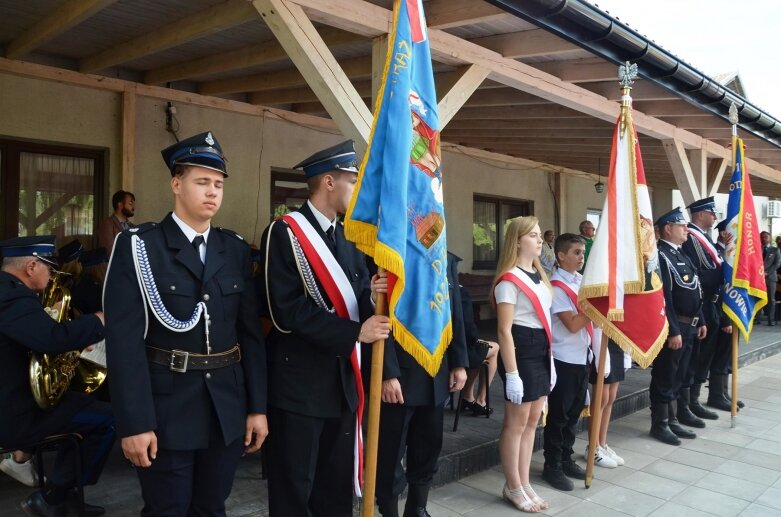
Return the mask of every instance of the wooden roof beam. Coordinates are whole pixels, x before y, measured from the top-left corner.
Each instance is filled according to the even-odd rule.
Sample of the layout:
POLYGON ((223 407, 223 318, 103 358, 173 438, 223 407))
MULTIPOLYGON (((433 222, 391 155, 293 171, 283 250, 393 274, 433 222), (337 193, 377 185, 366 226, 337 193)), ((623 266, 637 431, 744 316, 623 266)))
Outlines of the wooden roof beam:
POLYGON ((707 179, 707 190, 708 196, 712 196, 716 194, 725 175, 727 168, 728 162, 727 158, 717 158, 708 160, 707 179))
POLYGON ((116 1, 117 0, 68 0, 50 11, 47 15, 8 44, 5 55, 10 59, 17 59, 82 22, 116 1))
POLYGON ((555 61, 551 61, 531 63, 534 68, 557 77, 564 81, 574 83, 584 83, 593 82, 612 81, 616 84, 616 66, 612 63, 601 59, 593 58, 578 59, 555 61))
POLYGON ((550 56, 579 50, 579 47, 543 29, 530 30, 471 39, 471 42, 492 50, 507 58, 515 59, 542 56, 550 56))
POLYGON ((226 2, 218 4, 177 21, 167 21, 165 27, 157 28, 150 32, 81 60, 79 67, 80 72, 91 72, 100 70, 146 56, 244 23, 257 18, 257 14, 250 3, 243 0, 230 0, 226 2))
MULTIPOLYGON (((263 105, 286 104, 295 104, 317 102, 318 98, 308 86, 299 87, 257 91, 250 93, 250 102, 253 104, 263 105)), ((361 81, 352 84, 360 96, 365 99, 371 97, 371 82, 367 81, 361 81)))
MULTIPOLYGON (((232 70, 247 68, 286 59, 288 55, 276 39, 249 45, 240 48, 158 68, 145 72, 144 79, 145 84, 162 84, 173 81, 214 74, 232 70)), ((329 47, 336 47, 366 40, 362 36, 329 27, 325 27, 319 31, 323 39, 329 47)))
POLYGON ((457 113, 488 75, 488 70, 476 64, 458 70, 460 76, 456 81, 446 89, 446 93, 436 96, 440 99, 438 103, 438 113, 440 130, 445 127, 455 114, 457 113))
POLYGON ((429 26, 444 29, 479 23, 490 23, 512 15, 501 9, 480 0, 430 0, 425 4, 426 12, 426 19, 429 26))
POLYGON ((686 153, 683 145, 679 140, 673 139, 667 139, 662 142, 666 151, 673 174, 684 201, 687 206, 702 197, 686 153))
MULTIPOLYGON (((331 117, 346 136, 354 141, 357 153, 363 154, 367 145, 372 125, 372 113, 351 83, 348 76, 336 60, 304 11, 299 5, 281 0, 255 0, 251 4, 257 11, 280 43, 328 112, 331 117)), ((369 56, 369 74, 371 74, 371 57, 369 56)))

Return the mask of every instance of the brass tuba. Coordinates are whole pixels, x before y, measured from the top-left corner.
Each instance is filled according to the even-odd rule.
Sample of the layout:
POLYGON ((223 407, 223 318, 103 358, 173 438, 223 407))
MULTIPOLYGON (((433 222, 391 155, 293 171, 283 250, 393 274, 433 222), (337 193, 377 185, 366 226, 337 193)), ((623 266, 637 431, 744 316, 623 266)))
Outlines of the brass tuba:
MULTIPOLYGON (((33 396, 39 407, 46 409, 56 406, 60 399, 68 389, 75 377, 80 390, 86 393, 92 393, 98 389, 107 376, 106 369, 95 364, 80 359, 81 351, 73 351, 55 355, 31 353, 29 368, 30 384, 33 396)), ((43 294, 42 301, 44 308, 49 315, 59 323, 69 319, 71 295, 69 289, 63 286, 66 274, 54 270, 50 283, 43 294)))

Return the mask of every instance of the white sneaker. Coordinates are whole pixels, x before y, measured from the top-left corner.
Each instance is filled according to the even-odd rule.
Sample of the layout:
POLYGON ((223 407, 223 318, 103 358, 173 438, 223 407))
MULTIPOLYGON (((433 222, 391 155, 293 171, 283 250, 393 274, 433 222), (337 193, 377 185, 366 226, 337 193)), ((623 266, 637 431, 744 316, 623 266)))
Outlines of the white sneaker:
POLYGON ((33 464, 32 458, 23 463, 18 463, 9 457, 4 459, 0 463, 0 470, 21 483, 30 487, 35 487, 38 485, 37 480, 37 474, 33 464))
MULTIPOLYGON (((602 447, 596 446, 595 465, 606 468, 616 468, 618 465, 607 453, 602 447)), ((584 456, 588 462, 588 445, 587 447, 584 456)))
POLYGON ((619 466, 623 466, 625 463, 624 459, 620 456, 614 451, 606 444, 603 450, 606 454, 609 457, 619 466))

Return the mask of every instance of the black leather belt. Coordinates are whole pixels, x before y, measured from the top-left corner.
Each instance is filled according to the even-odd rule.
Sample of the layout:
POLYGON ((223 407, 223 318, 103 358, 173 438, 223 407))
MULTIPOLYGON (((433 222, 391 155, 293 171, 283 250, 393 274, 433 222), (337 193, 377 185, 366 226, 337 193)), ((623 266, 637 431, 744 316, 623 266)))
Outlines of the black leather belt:
POLYGON ((697 326, 697 325, 699 321, 699 317, 697 316, 693 317, 689 317, 680 315, 676 315, 676 319, 681 323, 688 325, 690 325, 693 327, 697 326))
POLYGON ((211 370, 226 367, 240 362, 241 358, 240 347, 237 345, 227 351, 214 354, 198 354, 180 350, 170 350, 162 349, 150 346, 146 347, 147 358, 154 363, 169 367, 171 371, 182 373, 192 370, 211 370))

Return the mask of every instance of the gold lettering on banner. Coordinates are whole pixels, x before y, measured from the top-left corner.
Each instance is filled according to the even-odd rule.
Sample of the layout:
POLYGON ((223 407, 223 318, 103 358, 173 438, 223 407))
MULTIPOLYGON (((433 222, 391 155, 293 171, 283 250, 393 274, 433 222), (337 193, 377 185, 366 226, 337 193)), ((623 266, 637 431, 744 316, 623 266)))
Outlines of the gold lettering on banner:
POLYGON ((435 273, 440 277, 437 291, 435 292, 433 300, 429 300, 429 306, 431 310, 436 310, 441 316, 444 303, 449 300, 449 290, 445 267, 447 258, 447 251, 443 248, 441 257, 433 260, 430 264, 435 273))

